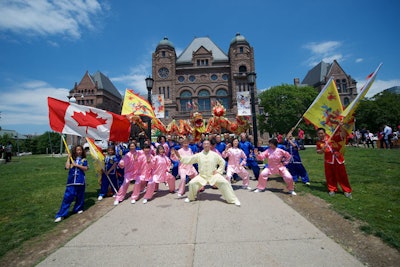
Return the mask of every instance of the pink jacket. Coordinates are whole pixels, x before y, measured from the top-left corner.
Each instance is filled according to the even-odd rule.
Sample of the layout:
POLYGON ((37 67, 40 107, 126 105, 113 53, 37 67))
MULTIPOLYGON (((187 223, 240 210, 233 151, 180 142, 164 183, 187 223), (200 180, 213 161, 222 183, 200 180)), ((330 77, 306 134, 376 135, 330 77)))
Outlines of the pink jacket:
POLYGON ((286 151, 279 148, 275 148, 275 149, 268 148, 267 150, 257 155, 257 159, 262 160, 268 158, 268 168, 271 172, 273 174, 277 174, 281 168, 286 168, 285 165, 287 165, 290 161, 291 157, 290 153, 286 151))
POLYGON ((154 182, 158 183, 162 183, 167 181, 167 174, 169 173, 171 165, 171 161, 164 153, 163 157, 162 155, 157 155, 154 157, 153 174, 153 178, 154 182))

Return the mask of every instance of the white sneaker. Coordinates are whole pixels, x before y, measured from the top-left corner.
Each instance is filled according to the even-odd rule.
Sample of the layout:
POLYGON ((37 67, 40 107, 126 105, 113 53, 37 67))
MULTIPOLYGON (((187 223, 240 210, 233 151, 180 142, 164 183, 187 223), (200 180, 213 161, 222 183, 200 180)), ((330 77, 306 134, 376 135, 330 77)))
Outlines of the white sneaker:
POLYGON ((136 200, 132 199, 131 202, 131 204, 135 204, 136 202, 136 200))
POLYGON ((62 219, 62 217, 58 217, 53 221, 56 223, 60 222, 62 219))
POLYGON ((145 199, 143 200, 143 204, 145 204, 149 201, 146 199, 145 199))
POLYGON ((187 203, 191 202, 190 201, 190 199, 189 198, 185 198, 184 202, 187 203))
POLYGON ((257 193, 261 192, 261 190, 257 188, 258 189, 256 189, 252 192, 257 193))
POLYGON ((349 192, 344 192, 345 197, 350 198, 348 199, 352 199, 352 194, 349 192))
POLYGON ((76 213, 78 214, 82 214, 83 212, 83 210, 80 210, 76 213))
POLYGON ((98 201, 101 201, 103 198, 103 196, 99 196, 98 199, 98 201))
POLYGON ((178 193, 177 195, 178 197, 182 197, 183 195, 178 193))
POLYGON ((297 195, 295 191, 289 191, 289 195, 290 193, 291 195, 296 196, 297 195))
POLYGON ((247 186, 242 186, 242 190, 243 189, 251 190, 251 187, 247 186))
POLYGON ((233 203, 237 206, 240 206, 241 204, 239 200, 237 200, 233 203))
POLYGON ((113 206, 117 206, 119 203, 118 199, 117 201, 116 199, 113 204, 115 205, 113 206))

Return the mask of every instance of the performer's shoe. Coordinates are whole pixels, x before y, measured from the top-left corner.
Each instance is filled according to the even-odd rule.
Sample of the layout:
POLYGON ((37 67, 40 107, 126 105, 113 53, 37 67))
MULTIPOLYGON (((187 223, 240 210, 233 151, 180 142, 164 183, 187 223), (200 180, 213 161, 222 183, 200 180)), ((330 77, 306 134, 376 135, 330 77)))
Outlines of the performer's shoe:
POLYGON ((132 199, 131 202, 131 204, 135 204, 136 202, 136 200, 132 199))
POLYGON ((352 199, 352 195, 351 192, 344 192, 345 197, 351 199, 352 199))
POLYGON ((335 196, 335 191, 329 191, 328 195, 329 193, 329 196, 335 196))
POLYGON ((103 198, 103 196, 99 196, 98 199, 98 201, 101 201, 103 198))
POLYGON ((305 185, 310 186, 310 182, 306 182, 305 185))
POLYGON ((149 201, 146 199, 145 199, 143 200, 143 204, 145 204, 149 201))
POLYGON ((243 189, 251 190, 251 187, 247 186, 242 186, 242 190, 243 189))
POLYGON ((117 206, 119 203, 118 199, 117 201, 116 199, 113 204, 115 205, 113 206, 117 206))
POLYGON ((263 191, 257 188, 252 192, 257 193, 261 192, 263 191))
POLYGON ((240 206, 241 204, 239 200, 238 199, 233 203, 237 206, 240 206))
POLYGON ((56 223, 60 222, 63 218, 62 217, 58 217, 53 221, 56 223))
POLYGON ((82 214, 83 212, 83 210, 80 210, 76 213, 78 214, 82 214))
POLYGON ((290 193, 289 194, 293 195, 291 196, 295 196, 298 194, 293 190, 288 192, 290 193))
POLYGON ((185 198, 184 202, 187 203, 191 202, 190 201, 190 199, 189 198, 185 198))

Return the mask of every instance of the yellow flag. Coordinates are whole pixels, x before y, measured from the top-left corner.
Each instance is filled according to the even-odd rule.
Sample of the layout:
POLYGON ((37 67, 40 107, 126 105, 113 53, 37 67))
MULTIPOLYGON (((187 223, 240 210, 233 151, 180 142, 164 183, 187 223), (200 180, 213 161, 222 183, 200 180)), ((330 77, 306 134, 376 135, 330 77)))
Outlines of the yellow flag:
POLYGON ((87 142, 89 146, 89 149, 90 153, 94 160, 94 164, 96 172, 97 176, 98 174, 99 179, 101 179, 102 171, 103 170, 105 166, 104 159, 105 158, 103 152, 102 154, 102 150, 95 144, 93 139, 86 137, 87 142))
POLYGON ((331 77, 328 82, 308 109, 303 116, 306 122, 313 124, 317 128, 324 128, 327 134, 331 137, 341 119, 341 114, 343 110, 335 82, 331 77))
POLYGON ((143 115, 147 116, 151 118, 156 118, 153 108, 148 101, 141 97, 132 90, 130 89, 126 89, 123 104, 121 115, 126 115, 130 114, 139 115, 143 115))

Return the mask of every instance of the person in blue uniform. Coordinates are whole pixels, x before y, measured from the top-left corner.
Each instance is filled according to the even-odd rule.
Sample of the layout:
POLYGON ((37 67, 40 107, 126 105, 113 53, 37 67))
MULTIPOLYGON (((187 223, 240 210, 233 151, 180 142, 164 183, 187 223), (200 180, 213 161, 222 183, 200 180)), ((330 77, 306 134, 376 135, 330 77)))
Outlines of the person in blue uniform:
POLYGON ((57 213, 55 217, 55 223, 59 222, 69 214, 69 209, 73 201, 75 200, 75 204, 73 208, 73 212, 79 214, 83 212, 84 204, 85 184, 85 173, 88 169, 88 163, 85 151, 81 145, 77 145, 77 146, 73 148, 71 154, 69 154, 65 165, 65 169, 69 170, 68 175, 66 187, 62 203, 60 209, 57 213))
POLYGON ((244 132, 240 134, 240 137, 239 148, 243 150, 247 158, 246 165, 247 166, 251 168, 254 174, 254 179, 257 180, 260 174, 260 168, 254 156, 254 148, 253 144, 249 141, 247 140, 247 136, 244 132))
POLYGON ((289 164, 287 165, 286 166, 293 178, 293 182, 297 182, 300 177, 303 184, 310 185, 309 177, 307 172, 304 166, 303 166, 301 158, 299 152, 300 146, 297 141, 293 138, 291 130, 286 136, 285 142, 284 143, 285 147, 284 149, 291 154, 291 158, 289 164))
POLYGON ((99 195, 98 200, 100 201, 105 197, 106 197, 109 191, 109 187, 111 186, 111 189, 114 196, 117 194, 117 191, 119 187, 118 185, 117 178, 117 166, 119 161, 117 156, 116 155, 115 146, 111 145, 113 146, 109 146, 107 150, 107 154, 104 159, 104 163, 105 163, 103 172, 102 173, 101 186, 99 195))

